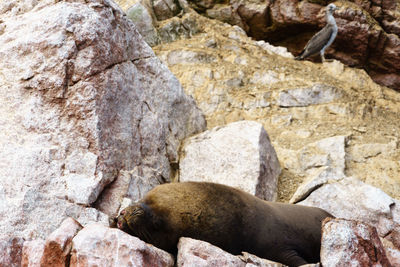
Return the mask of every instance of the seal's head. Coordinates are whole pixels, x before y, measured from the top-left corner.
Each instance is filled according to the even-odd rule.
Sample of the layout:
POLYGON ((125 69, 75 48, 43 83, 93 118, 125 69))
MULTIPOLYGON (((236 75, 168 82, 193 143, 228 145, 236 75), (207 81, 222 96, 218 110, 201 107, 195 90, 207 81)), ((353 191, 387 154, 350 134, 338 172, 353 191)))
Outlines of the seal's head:
POLYGON ((154 224, 152 218, 152 216, 148 215, 152 213, 148 211, 147 206, 142 203, 136 203, 136 204, 129 206, 121 211, 118 217, 114 219, 113 226, 131 235, 138 237, 144 241, 151 242, 152 239, 148 229, 154 229, 154 224))
POLYGON ((142 206, 141 204, 136 204, 126 208, 121 211, 119 216, 117 217, 117 221, 116 225, 119 229, 134 235, 136 229, 141 225, 145 218, 145 211, 142 206))

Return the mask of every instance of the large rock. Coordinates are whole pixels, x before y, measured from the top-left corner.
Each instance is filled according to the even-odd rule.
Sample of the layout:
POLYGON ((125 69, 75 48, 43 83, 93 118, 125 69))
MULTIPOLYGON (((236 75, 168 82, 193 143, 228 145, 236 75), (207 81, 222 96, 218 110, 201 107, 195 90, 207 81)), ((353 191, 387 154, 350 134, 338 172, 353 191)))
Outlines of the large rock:
POLYGON ((180 161, 180 168, 179 181, 205 181, 219 183, 239 188, 247 192, 267 200, 276 200, 276 194, 277 180, 280 173, 280 166, 274 149, 271 144, 267 133, 261 124, 251 121, 242 121, 229 124, 223 127, 218 127, 193 137, 186 141, 183 147, 182 157, 180 161))
MULTIPOLYGON (((91 207, 106 186, 118 177, 118 173, 138 167, 142 175, 156 184, 170 180, 170 162, 177 162, 180 140, 205 128, 205 120, 192 99, 185 95, 177 79, 155 56, 131 22, 114 2, 106 0, 82 1, 6 1, 0 4, 1 33, 0 38, 0 153, 0 220, 1 236, 21 236, 27 239, 47 236, 69 215, 83 224, 93 221, 107 222, 107 216, 91 207)), ((115 213, 119 205, 103 205, 114 208, 102 210, 109 214, 115 213)), ((107 201, 120 202, 121 196, 107 201)), ((96 207, 102 207, 102 201, 96 201, 96 207)))
POLYGON ((157 266, 161 267, 174 266, 174 261, 173 256, 164 251, 146 243, 135 237, 116 229, 112 229, 98 224, 91 224, 83 229, 74 237, 70 263, 70 267, 85 266, 157 266))
POLYGON ((325 267, 348 266, 391 266, 386 256, 385 251, 377 233, 375 228, 357 221, 352 221, 341 219, 335 219, 329 218, 323 221, 322 229, 321 252, 321 264, 325 267))
POLYGON ((330 180, 312 192, 305 200, 298 203, 302 205, 313 206, 321 208, 327 211, 336 217, 352 220, 360 221, 376 227, 380 236, 385 236, 393 230, 400 221, 400 202, 390 197, 381 190, 358 180, 353 178, 344 178, 338 181, 330 180))

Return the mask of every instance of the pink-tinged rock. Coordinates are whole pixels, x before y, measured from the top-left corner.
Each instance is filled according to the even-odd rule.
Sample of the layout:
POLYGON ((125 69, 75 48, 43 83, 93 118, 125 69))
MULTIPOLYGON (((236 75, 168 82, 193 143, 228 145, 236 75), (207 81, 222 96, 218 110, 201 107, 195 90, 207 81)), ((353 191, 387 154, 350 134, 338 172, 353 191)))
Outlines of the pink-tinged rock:
POLYGON ((182 237, 179 241, 178 246, 177 267, 190 267, 194 266, 199 267, 213 267, 217 266, 230 267, 282 267, 287 265, 260 258, 246 252, 242 252, 242 255, 236 256, 229 253, 207 242, 190 238, 182 237))
MULTIPOLYGON (((242 252, 242 255, 237 256, 243 261, 246 263, 245 267, 286 267, 286 265, 257 257, 257 256, 250 254, 246 252, 242 252)), ((316 264, 308 264, 307 265, 303 265, 300 267, 320 267, 316 264)))
POLYGON ((400 225, 397 225, 390 233, 383 238, 381 238, 381 240, 385 249, 387 257, 392 265, 393 266, 400 266, 400 225))
POLYGON ((158 266, 174 266, 174 261, 173 256, 164 251, 144 242, 137 238, 114 228, 109 228, 99 224, 91 224, 81 230, 72 240, 73 244, 70 263, 70 267, 97 266, 158 266))
POLYGON ((176 78, 157 58, 125 14, 112 0, 94 0, 58 1, 8 0, 0 2, 0 197, 0 228, 5 236, 20 236, 28 240, 44 238, 57 228, 66 217, 73 217, 83 224, 89 221, 102 221, 106 215, 90 207, 94 203, 106 207, 105 212, 112 213, 120 200, 128 192, 118 191, 115 198, 105 198, 112 204, 104 205, 98 199, 104 188, 117 178, 119 173, 138 167, 140 175, 151 180, 154 184, 169 180, 171 172, 170 162, 178 162, 178 150, 181 140, 205 128, 205 120, 193 99, 187 96, 176 78))
POLYGON ((45 246, 45 240, 39 239, 35 239, 37 240, 29 241, 25 241, 23 245, 21 266, 24 267, 42 267, 41 265, 41 261, 43 257, 43 254, 45 246))
POLYGON ((395 246, 392 242, 384 238, 381 238, 382 243, 384 247, 386 255, 388 259, 392 266, 400 266, 400 248, 395 246))
POLYGON ((329 218, 324 220, 322 229, 321 252, 321 263, 323 267, 367 266, 371 267, 376 266, 391 266, 386 254, 383 246, 380 240, 375 227, 370 226, 357 221, 353 221, 342 219, 335 219, 329 218))
POLYGON ((22 255, 22 250, 24 241, 22 238, 14 237, 0 237, 0 266, 3 267, 19 267, 21 263, 22 255))
POLYGON ((77 221, 72 218, 66 218, 60 226, 60 227, 50 234, 46 241, 42 259, 41 262, 41 266, 45 266, 62 267, 66 266, 67 260, 71 250, 72 244, 72 240, 78 232, 83 227, 77 221))
POLYGON ((245 267, 246 263, 242 261, 239 257, 233 255, 207 242, 202 241, 189 238, 180 238, 178 245, 178 249, 177 264, 178 267, 192 267, 190 266, 205 267, 222 266, 227 267, 245 267))
POLYGON ((331 179, 329 183, 326 183, 319 187, 316 187, 306 199, 296 204, 322 208, 336 217, 359 221, 375 226, 380 236, 386 236, 400 220, 397 214, 400 212, 400 202, 392 198, 380 189, 364 183, 357 179, 351 177, 347 177, 337 181, 331 179))

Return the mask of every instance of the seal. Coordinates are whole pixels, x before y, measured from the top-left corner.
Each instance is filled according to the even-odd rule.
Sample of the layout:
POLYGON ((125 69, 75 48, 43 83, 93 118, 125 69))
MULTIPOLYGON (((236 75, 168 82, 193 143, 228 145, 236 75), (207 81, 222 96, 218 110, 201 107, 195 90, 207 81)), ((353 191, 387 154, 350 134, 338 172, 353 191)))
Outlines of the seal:
POLYGON ((334 217, 322 209, 313 207, 265 201, 238 189, 219 184, 202 182, 185 182, 183 183, 172 183, 160 185, 149 191, 143 199, 121 211, 115 222, 118 228, 124 231, 173 254, 177 253, 177 244, 180 237, 188 237, 208 242, 223 249, 228 252, 237 255, 243 251, 291 266, 297 266, 309 263, 319 262, 321 235, 321 225, 325 217, 334 217))

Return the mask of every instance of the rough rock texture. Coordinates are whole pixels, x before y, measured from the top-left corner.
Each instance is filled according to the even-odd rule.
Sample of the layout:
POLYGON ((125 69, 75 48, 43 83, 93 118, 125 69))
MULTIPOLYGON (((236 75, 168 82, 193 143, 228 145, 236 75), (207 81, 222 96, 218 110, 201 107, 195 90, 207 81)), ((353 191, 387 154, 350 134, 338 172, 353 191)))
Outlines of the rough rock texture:
MULTIPOLYGON (((100 220, 107 221, 106 217, 95 210, 74 204, 90 205, 95 202, 105 186, 115 179, 121 170, 129 170, 137 165, 148 178, 159 182, 168 181, 170 174, 170 161, 177 161, 177 149, 181 139, 198 131, 205 127, 204 119, 191 98, 185 95, 178 81, 157 58, 119 7, 112 2, 99 0, 88 3, 81 1, 50 4, 43 2, 25 12, 17 7, 0 9, 3 29, 0 39, 1 113, 0 191, 1 209, 3 236, 11 233, 29 238, 44 236, 54 229, 68 215, 83 222, 100 220)), ((10 1, 11 6, 22 3, 10 1)))
POLYGON ((321 252, 321 264, 325 267, 350 266, 391 266, 386 256, 385 251, 377 233, 375 228, 357 221, 352 221, 341 219, 335 219, 329 218, 324 220, 322 229, 321 252))
POLYGON ((182 20, 175 16, 181 16, 185 11, 190 12, 186 0, 129 0, 123 1, 117 1, 122 8, 126 11, 127 15, 136 25, 138 30, 145 40, 150 46, 155 46, 162 43, 175 41, 182 38, 189 38, 198 32, 198 26, 195 20, 193 20, 191 16, 185 16, 182 20))
POLYGON ((126 11, 127 17, 133 21, 141 35, 143 36, 145 40, 150 46, 154 46, 160 43, 157 31, 154 25, 152 15, 148 8, 144 5, 140 3, 137 3, 131 6, 130 6, 128 10, 126 11))
POLYGON ((37 240, 29 241, 25 241, 23 245, 22 254, 21 266, 24 267, 44 267, 41 263, 42 259, 46 241, 42 239, 35 239, 37 240))
POLYGON ((206 242, 183 237, 179 239, 178 247, 177 266, 180 267, 197 266, 201 267, 212 266, 245 266, 245 263, 238 257, 228 253, 217 247, 210 244, 206 242))
POLYGON ((166 266, 174 266, 174 260, 172 256, 166 252, 144 242, 137 238, 123 232, 117 229, 112 229, 99 224, 91 224, 84 228, 74 237, 70 265, 71 267, 84 266, 166 266))
POLYGON ((234 267, 281 267, 286 265, 259 258, 253 255, 244 252, 243 255, 235 256, 226 252, 221 249, 206 242, 189 238, 181 237, 178 244, 177 267, 184 267, 194 266, 199 267, 211 267, 215 266, 234 267))
POLYGON ((385 250, 386 255, 388 259, 392 266, 399 266, 400 264, 400 248, 393 245, 394 244, 390 242, 385 239, 381 239, 383 245, 385 250))
POLYGON ((305 88, 293 89, 285 91, 280 92, 277 100, 277 104, 282 107, 303 107, 312 105, 328 103, 340 98, 340 95, 336 92, 337 90, 336 88, 325 85, 316 84, 309 88, 305 88))
POLYGON ((396 227, 390 232, 390 233, 383 238, 381 238, 382 243, 385 249, 386 254, 392 266, 399 266, 400 264, 400 225, 396 227))
MULTIPOLYGON (((285 267, 286 265, 268 260, 260 258, 257 257, 257 256, 250 254, 246 252, 242 252, 242 255, 237 256, 242 260, 242 261, 246 263, 245 267, 285 267)), ((319 267, 313 264, 311 264, 308 267, 319 267)), ((304 265, 301 267, 307 267, 307 266, 308 265, 304 265)))
MULTIPOLYGON (((330 49, 326 53, 327 57, 335 58, 348 65, 365 68, 377 83, 400 90, 400 2, 391 0, 353 0, 347 1, 335 2, 340 9, 334 13, 339 29, 337 38, 330 49)), ((208 17, 239 26, 245 30, 248 35, 258 40, 264 40, 288 47, 294 54, 299 54, 308 40, 320 29, 326 24, 324 16, 326 5, 332 1, 315 1, 285 0, 268 1, 260 0, 245 1, 241 0, 221 1, 205 1, 189 0, 191 6, 198 12, 208 17)))
POLYGON ((157 20, 161 21, 166 19, 171 18, 176 15, 181 11, 181 8, 177 0, 152 0, 154 12, 157 19, 157 20))
POLYGON ((336 217, 360 221, 376 227, 380 236, 385 236, 389 233, 394 230, 398 223, 400 225, 400 202, 392 198, 379 189, 353 178, 344 178, 338 181, 330 180, 325 184, 321 186, 314 191, 303 201, 297 204, 319 207, 327 211, 336 217))
POLYGON ((1 237, 0 240, 0 266, 15 267, 19 267, 21 263, 22 255, 22 250, 24 242, 24 238, 14 237, 1 237))
MULTIPOLYGON (((170 163, 178 160, 178 148, 182 139, 205 129, 205 120, 191 97, 186 96, 176 77, 159 61, 140 35, 134 25, 114 2, 106 0, 84 1, 24 1, 8 0, 0 3, 0 115, 0 220, 1 237, 15 236, 30 239, 47 236, 67 217, 72 217, 84 224, 93 221, 101 221, 107 224, 107 215, 89 206, 102 207, 102 201, 96 201, 105 187, 118 177, 121 170, 129 171, 137 166, 141 175, 155 184, 169 181, 171 173, 170 163)), ((103 205, 116 208, 103 210, 110 214, 118 211, 118 205, 103 205)), ((110 200, 119 203, 127 192, 110 200)))
POLYGON ((72 245, 72 240, 78 232, 82 227, 77 221, 72 218, 68 218, 63 221, 59 228, 58 228, 47 237, 45 245, 43 252, 43 256, 41 262, 40 261, 41 266, 47 266, 62 267, 67 266, 72 245))
POLYGON ((182 150, 182 156, 180 160, 179 181, 203 181, 220 183, 239 188, 249 193, 264 199, 272 201, 276 199, 277 182, 281 169, 274 149, 271 144, 267 133, 261 124, 253 121, 241 121, 229 124, 223 127, 217 127, 188 139, 184 144, 182 150))
POLYGON ((304 176, 305 178, 303 182, 298 188, 290 200, 291 203, 295 203, 304 199, 314 190, 331 180, 338 180, 345 177, 345 154, 346 136, 336 136, 334 137, 326 138, 307 145, 296 151, 284 149, 280 149, 280 155, 285 163, 285 167, 298 171, 296 174, 304 176))

